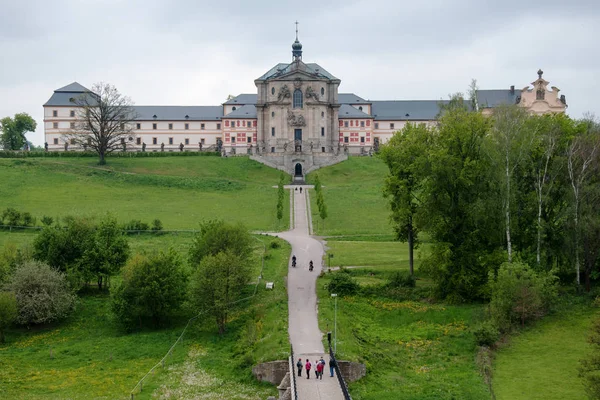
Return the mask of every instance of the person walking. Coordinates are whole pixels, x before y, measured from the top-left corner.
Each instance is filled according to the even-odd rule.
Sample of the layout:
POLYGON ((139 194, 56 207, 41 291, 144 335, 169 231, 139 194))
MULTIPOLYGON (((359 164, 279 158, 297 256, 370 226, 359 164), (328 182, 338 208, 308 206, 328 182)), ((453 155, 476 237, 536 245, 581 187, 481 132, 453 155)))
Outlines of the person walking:
POLYGON ((329 363, 330 373, 330 377, 334 377, 334 371, 336 363, 335 362, 332 357, 331 359, 330 357, 329 363))
POLYGON ((317 364, 316 369, 318 372, 317 376, 318 378, 318 379, 322 380, 323 373, 324 367, 324 362, 323 364, 320 360, 317 364))
POLYGON ((315 370, 315 378, 318 379, 319 379, 319 362, 317 359, 315 362, 314 372, 315 370))
POLYGON ((298 377, 301 377, 301 373, 303 366, 302 359, 299 359, 296 365, 298 370, 298 377))
POLYGON ((306 363, 305 366, 307 378, 308 379, 310 378, 310 374, 311 366, 312 366, 309 360, 310 359, 306 359, 306 363))

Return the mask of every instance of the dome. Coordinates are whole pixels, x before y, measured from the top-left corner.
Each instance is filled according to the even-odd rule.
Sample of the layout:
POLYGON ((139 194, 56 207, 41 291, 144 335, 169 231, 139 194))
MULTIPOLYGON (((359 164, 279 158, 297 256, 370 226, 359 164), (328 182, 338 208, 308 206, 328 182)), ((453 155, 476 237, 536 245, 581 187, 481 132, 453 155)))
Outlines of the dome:
POLYGON ((292 46, 292 49, 295 50, 301 50, 302 48, 302 44, 296 39, 292 46))

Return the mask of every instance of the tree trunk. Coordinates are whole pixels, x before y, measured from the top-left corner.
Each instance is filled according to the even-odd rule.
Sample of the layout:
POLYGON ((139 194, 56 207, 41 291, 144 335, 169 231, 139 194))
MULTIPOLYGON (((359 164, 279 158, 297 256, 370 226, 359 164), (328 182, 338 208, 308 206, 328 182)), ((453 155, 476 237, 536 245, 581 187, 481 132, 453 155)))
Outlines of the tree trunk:
POLYGON ((506 181, 507 185, 506 202, 505 216, 507 245, 508 261, 510 264, 512 261, 512 247, 510 229, 510 177, 508 156, 507 154, 506 167, 506 181))
POLYGON ((409 257, 409 267, 410 275, 413 276, 414 272, 414 246, 413 233, 412 224, 409 224, 408 229, 408 235, 409 257))
POLYGON ((5 343, 5 338, 3 329, 0 329, 0 343, 5 343))
POLYGON ((574 219, 575 225, 575 261, 576 277, 576 281, 577 285, 580 285, 580 273, 579 238, 579 229, 578 206, 578 196, 576 196, 575 203, 575 215, 574 219))
POLYGON ((588 266, 585 271, 585 289, 588 294, 591 290, 591 277, 590 279, 591 272, 591 268, 588 266))
POLYGON ((103 280, 102 276, 99 276, 97 281, 98 287, 99 290, 102 291, 102 286, 103 280))
POLYGON ((105 155, 103 151, 100 151, 99 154, 99 165, 105 165, 106 163, 105 159, 105 155))
POLYGON ((542 209, 541 190, 540 192, 540 196, 538 200, 538 213, 537 240, 536 259, 538 266, 540 265, 541 261, 540 255, 541 241, 541 221, 542 209))

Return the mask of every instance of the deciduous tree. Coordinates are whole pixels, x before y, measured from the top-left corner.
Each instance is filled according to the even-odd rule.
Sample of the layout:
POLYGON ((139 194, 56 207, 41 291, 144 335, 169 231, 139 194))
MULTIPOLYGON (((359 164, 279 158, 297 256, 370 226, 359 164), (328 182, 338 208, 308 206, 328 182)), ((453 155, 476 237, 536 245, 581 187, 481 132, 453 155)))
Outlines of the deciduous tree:
POLYGON ((77 122, 74 127, 64 134, 67 140, 72 141, 81 146, 91 149, 98 154, 100 166, 106 164, 105 156, 114 151, 123 150, 123 143, 132 142, 135 136, 133 128, 137 116, 130 98, 121 94, 116 87, 106 83, 98 83, 93 85, 92 90, 72 99, 73 103, 78 107, 77 116, 77 122))
POLYGON ((14 118, 6 117, 0 120, 0 130, 2 133, 0 136, 0 142, 5 150, 22 150, 27 144, 26 133, 35 131, 37 124, 35 120, 26 113, 15 114, 14 118))
POLYGON ((194 238, 189 253, 189 263, 194 267, 200 264, 203 258, 209 255, 215 255, 221 252, 229 252, 245 260, 250 259, 252 252, 252 237, 246 228, 241 224, 232 225, 221 220, 212 220, 204 222, 200 226, 200 231, 194 238))

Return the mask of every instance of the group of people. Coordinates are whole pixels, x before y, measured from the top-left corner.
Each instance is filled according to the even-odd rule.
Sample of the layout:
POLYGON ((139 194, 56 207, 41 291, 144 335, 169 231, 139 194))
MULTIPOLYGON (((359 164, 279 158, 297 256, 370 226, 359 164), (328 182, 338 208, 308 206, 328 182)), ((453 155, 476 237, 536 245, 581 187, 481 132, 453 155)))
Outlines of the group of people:
MULTIPOLYGON (((302 371, 304 368, 306 371, 306 375, 307 379, 310 379, 310 372, 313 367, 313 365, 307 357, 305 364, 300 358, 296 364, 298 371, 298 377, 301 377, 302 371)), ((325 360, 321 356, 320 360, 315 361, 314 369, 315 379, 322 379, 324 369, 326 364, 325 360)), ((333 358, 329 358, 330 377, 334 377, 335 362, 333 358)))
MULTIPOLYGON (((295 255, 293 255, 292 260, 292 267, 296 267, 296 260, 297 260, 295 255)), ((314 267, 313 265, 313 261, 311 260, 310 259, 309 266, 309 271, 312 271, 314 267)))

